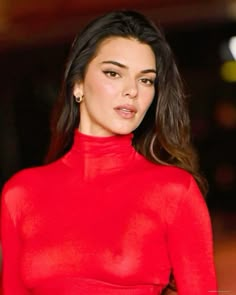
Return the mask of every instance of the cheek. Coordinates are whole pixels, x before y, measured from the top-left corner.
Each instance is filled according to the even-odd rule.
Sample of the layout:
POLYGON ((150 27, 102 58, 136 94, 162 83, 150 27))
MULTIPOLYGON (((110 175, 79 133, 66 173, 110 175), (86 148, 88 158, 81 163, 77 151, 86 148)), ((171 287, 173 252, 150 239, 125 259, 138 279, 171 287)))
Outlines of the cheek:
POLYGON ((156 91, 151 91, 145 94, 144 95, 143 97, 147 98, 143 100, 142 101, 142 107, 145 112, 150 106, 154 98, 155 92, 156 91))
POLYGON ((85 88, 85 92, 88 98, 90 97, 94 99, 95 98, 100 99, 98 100, 103 100, 103 98, 108 98, 111 100, 114 96, 119 91, 118 87, 119 86, 114 83, 108 83, 105 79, 105 81, 101 79, 95 79, 88 81, 85 88))

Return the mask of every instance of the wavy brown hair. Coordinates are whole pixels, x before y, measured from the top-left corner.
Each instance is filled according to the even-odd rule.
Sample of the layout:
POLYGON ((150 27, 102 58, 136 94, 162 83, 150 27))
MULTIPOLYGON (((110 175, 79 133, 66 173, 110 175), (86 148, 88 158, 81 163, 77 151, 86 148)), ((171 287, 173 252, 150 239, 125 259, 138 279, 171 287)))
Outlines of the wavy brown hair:
POLYGON ((203 194, 207 191, 205 182, 198 172, 198 162, 196 153, 191 144, 191 135, 189 114, 185 93, 184 95, 183 84, 170 47, 167 42, 161 30, 153 22, 137 11, 120 10, 111 12, 97 18, 88 24, 75 39, 72 45, 65 71, 61 92, 53 113, 52 120, 52 135, 48 153, 46 157, 46 164, 59 158, 69 150, 73 142, 74 131, 79 125, 80 120, 79 111, 79 106, 75 101, 73 94, 73 87, 75 83, 84 79, 86 69, 89 63, 95 56, 101 42, 110 37, 116 37, 133 38, 144 44, 148 44, 154 52, 156 60, 157 76, 155 83, 155 95, 153 101, 142 122, 134 132, 133 145, 137 151, 149 160, 156 163, 180 167, 191 173, 196 180, 203 194))

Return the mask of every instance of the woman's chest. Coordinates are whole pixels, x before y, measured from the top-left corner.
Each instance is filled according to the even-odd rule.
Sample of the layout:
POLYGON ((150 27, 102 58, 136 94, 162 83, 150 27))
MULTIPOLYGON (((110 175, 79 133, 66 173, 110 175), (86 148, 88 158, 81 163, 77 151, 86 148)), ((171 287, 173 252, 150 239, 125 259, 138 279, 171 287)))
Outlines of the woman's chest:
POLYGON ((117 182, 100 179, 100 183, 71 183, 71 186, 56 188, 54 196, 48 199, 41 197, 46 202, 40 206, 32 206, 22 223, 23 252, 22 259, 22 266, 26 276, 31 284, 41 278, 53 275, 75 275, 88 277, 107 276, 111 282, 143 280, 153 280, 168 279, 169 269, 169 263, 166 244, 165 226, 163 216, 163 210, 158 193, 151 185, 142 185, 127 178, 122 178, 117 182))

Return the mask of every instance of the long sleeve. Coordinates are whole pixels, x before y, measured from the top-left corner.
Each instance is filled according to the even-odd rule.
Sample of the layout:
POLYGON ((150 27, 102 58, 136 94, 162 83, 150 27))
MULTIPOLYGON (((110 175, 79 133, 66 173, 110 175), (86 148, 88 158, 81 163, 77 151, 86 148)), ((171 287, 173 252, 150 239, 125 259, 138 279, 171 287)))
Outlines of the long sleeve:
MULTIPOLYGON (((17 230, 16 217, 11 214, 10 215, 9 206, 11 199, 15 199, 15 194, 17 194, 17 190, 15 189, 10 190, 6 189, 2 196, 1 221, 1 237, 2 241, 3 263, 3 276, 2 283, 3 295, 27 295, 29 294, 23 284, 21 276, 20 261, 20 249, 21 245, 19 237, 19 234, 17 230)), ((14 205, 16 214, 17 210, 16 204, 15 203, 14 205)))
POLYGON ((77 294, 84 295, 142 295, 160 295, 167 283, 172 270, 178 289, 178 295, 209 295, 209 291, 216 290, 212 245, 212 240, 210 220, 205 202, 195 182, 189 173, 176 167, 152 164, 136 152, 130 144, 130 136, 106 138, 96 138, 76 133, 73 147, 65 156, 48 165, 26 169, 18 173, 5 184, 2 194, 2 221, 3 275, 3 295, 27 295, 31 294, 44 295, 73 295, 77 294))
POLYGON ((216 279, 213 258, 212 234, 210 218, 206 204, 194 180, 191 177, 191 180, 188 191, 182 197, 175 215, 168 227, 168 244, 171 262, 178 291, 178 295, 194 294, 195 295, 208 295, 212 292, 217 293, 216 279))

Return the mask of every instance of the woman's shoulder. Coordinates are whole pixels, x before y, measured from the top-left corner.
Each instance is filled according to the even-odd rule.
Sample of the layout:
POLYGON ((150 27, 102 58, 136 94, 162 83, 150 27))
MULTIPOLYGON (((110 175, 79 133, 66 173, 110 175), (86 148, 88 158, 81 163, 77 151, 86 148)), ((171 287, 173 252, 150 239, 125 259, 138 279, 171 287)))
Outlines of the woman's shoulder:
POLYGON ((162 176, 167 176, 172 179, 174 180, 175 179, 187 180, 187 182, 192 175, 186 170, 182 168, 172 165, 159 165, 160 174, 164 175, 162 176))
POLYGON ((202 198, 203 197, 199 187, 193 175, 189 172, 182 168, 176 166, 166 165, 154 164, 147 169, 146 176, 143 178, 148 180, 148 185, 158 192, 169 202, 178 202, 184 199, 190 199, 194 197, 198 197, 202 198))
POLYGON ((28 195, 30 193, 34 193, 38 191, 43 186, 50 182, 53 175, 53 171, 57 171, 58 169, 59 162, 55 162, 50 164, 27 168, 22 169, 14 174, 4 183, 1 194, 3 198, 11 198, 15 196, 19 197, 28 195))
POLYGON ((198 186, 192 174, 186 170, 182 168, 172 165, 163 164, 159 164, 148 161, 145 158, 142 162, 142 168, 140 165, 140 169, 135 169, 135 173, 140 179, 144 186, 147 185, 151 190, 159 192, 159 195, 165 196, 165 198, 173 200, 173 201, 183 197, 190 190, 194 187, 196 187, 196 191, 198 190, 198 186))
POLYGON ((29 203, 29 201, 34 195, 34 193, 32 193, 32 189, 34 185, 35 179, 35 173, 37 169, 38 168, 28 168, 17 172, 6 181, 2 189, 1 194, 1 198, 2 210, 6 210, 10 212, 10 214, 15 215, 13 216, 17 215, 17 211, 21 211, 24 206, 29 203))
MULTIPOLYGON (((160 195, 159 201, 163 208, 165 208, 165 218, 169 224, 172 222, 177 214, 181 214, 184 208, 189 208, 189 214, 196 209, 197 210, 206 210, 206 201, 200 189, 198 184, 195 179, 191 173, 181 168, 172 166, 163 166, 165 165, 159 167, 159 172, 156 172, 157 185, 155 187, 159 197, 160 195)), ((152 174, 155 175, 155 173, 152 174)))
POLYGON ((6 182, 3 187, 3 191, 15 188, 16 187, 22 186, 23 188, 24 186, 26 187, 31 184, 37 179, 37 175, 39 176, 41 168, 40 165, 39 167, 25 168, 13 174, 6 182))
POLYGON ((38 185, 39 183, 40 168, 39 167, 35 167, 33 168, 26 168, 19 171, 12 175, 4 184, 1 194, 2 198, 6 200, 25 197, 32 189, 33 187, 38 185))
POLYGON ((146 169, 142 170, 147 172, 145 173, 148 175, 149 179, 164 185, 165 183, 169 185, 173 184, 176 185, 178 184, 183 187, 187 188, 193 177, 191 173, 190 173, 184 169, 176 166, 170 165, 159 164, 148 162, 150 163, 146 163, 146 169))

